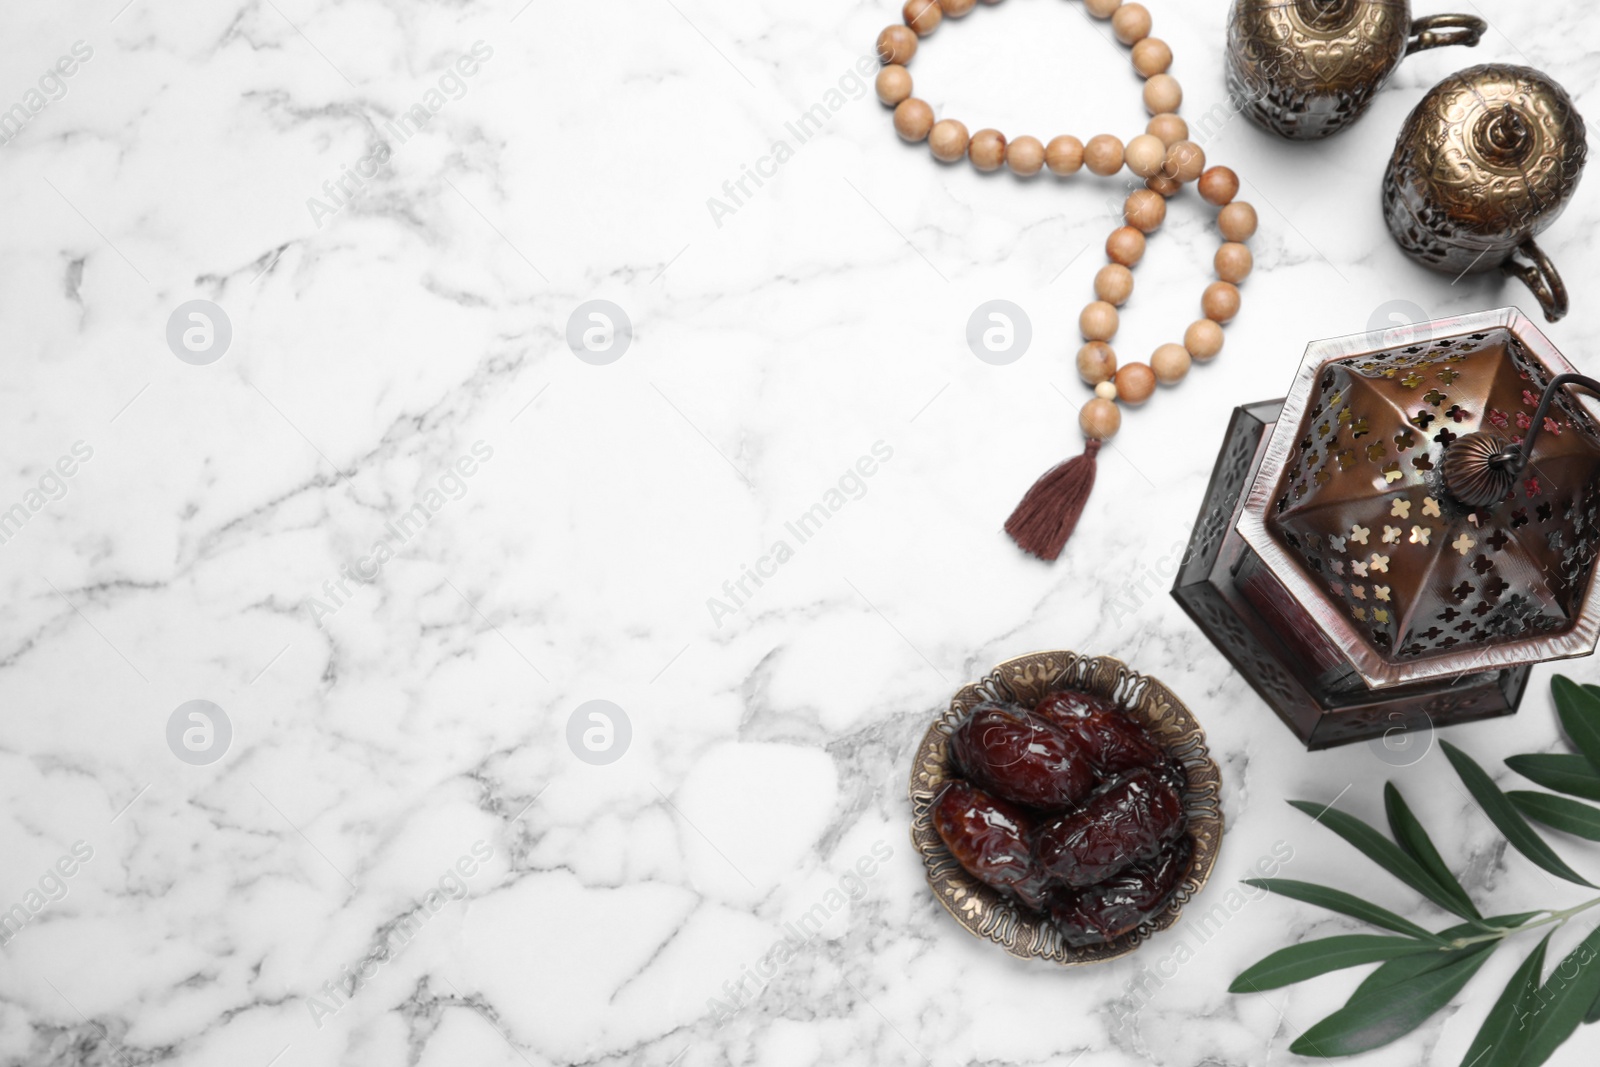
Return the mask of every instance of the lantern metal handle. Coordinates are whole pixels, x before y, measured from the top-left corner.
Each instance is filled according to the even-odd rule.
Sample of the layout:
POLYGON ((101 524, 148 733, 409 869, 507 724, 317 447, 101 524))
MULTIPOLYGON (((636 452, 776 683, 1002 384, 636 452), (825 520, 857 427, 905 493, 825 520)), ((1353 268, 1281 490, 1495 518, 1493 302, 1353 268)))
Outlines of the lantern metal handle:
POLYGON ((1544 426, 1548 411, 1555 398, 1557 391, 1565 385, 1577 385, 1600 398, 1600 383, 1589 377, 1573 373, 1559 375, 1552 379, 1545 389, 1535 413, 1532 423, 1520 447, 1520 459, 1516 469, 1519 474, 1530 460, 1533 447, 1544 426))
POLYGON ((1503 500, 1530 461, 1534 446, 1544 427, 1549 409, 1560 389, 1569 385, 1578 386, 1600 398, 1600 381, 1578 374, 1561 374, 1553 378, 1545 388, 1530 425, 1520 444, 1510 442, 1492 432, 1479 431, 1460 438, 1449 445, 1443 458, 1442 471, 1446 487, 1455 498, 1468 507, 1491 507, 1503 500))

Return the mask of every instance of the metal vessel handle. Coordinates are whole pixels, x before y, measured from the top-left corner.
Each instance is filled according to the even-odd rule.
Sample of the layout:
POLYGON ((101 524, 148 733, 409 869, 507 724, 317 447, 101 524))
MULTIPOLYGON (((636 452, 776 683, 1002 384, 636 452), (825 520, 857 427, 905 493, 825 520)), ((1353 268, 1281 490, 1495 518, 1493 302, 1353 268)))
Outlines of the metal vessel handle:
POLYGON ((1484 20, 1474 16, 1454 14, 1444 14, 1418 18, 1412 22, 1405 56, 1433 48, 1454 45, 1476 46, 1481 40, 1488 27, 1484 20))
POLYGON ((1531 238, 1521 243, 1503 266, 1505 272, 1521 280, 1534 294, 1539 301, 1549 322, 1555 322, 1564 317, 1570 308, 1567 289, 1551 261, 1541 248, 1531 238), (1520 253, 1526 260, 1518 259, 1520 253))

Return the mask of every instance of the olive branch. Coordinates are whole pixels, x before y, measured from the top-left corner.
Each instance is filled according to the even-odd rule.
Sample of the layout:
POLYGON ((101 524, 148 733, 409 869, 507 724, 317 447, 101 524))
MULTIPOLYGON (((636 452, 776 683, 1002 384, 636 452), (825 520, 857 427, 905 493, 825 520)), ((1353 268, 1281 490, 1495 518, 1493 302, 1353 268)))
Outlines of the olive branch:
MULTIPOLYGON (((1445 862, 1395 785, 1386 783, 1383 798, 1392 839, 1361 820, 1323 804, 1290 800, 1413 890, 1463 922, 1435 932, 1360 897, 1334 888, 1286 879, 1248 879, 1247 884, 1351 917, 1389 933, 1341 935, 1305 942, 1274 952, 1240 974, 1229 988, 1232 993, 1263 992, 1350 967, 1380 963, 1341 1008, 1314 1025, 1289 1046, 1295 1054, 1325 1058, 1357 1054, 1383 1046, 1414 1030, 1455 998, 1500 946, 1514 935, 1545 928, 1545 934, 1521 964, 1483 1022, 1461 1063, 1465 1067, 1539 1067, 1582 1025, 1600 1022, 1600 924, 1547 975, 1546 950, 1554 932, 1600 904, 1600 897, 1563 910, 1547 909, 1485 918, 1445 862)), ((1559 674, 1552 680, 1552 695, 1572 753, 1514 755, 1505 765, 1553 793, 1501 790, 1474 759, 1446 741, 1441 747, 1466 788, 1510 845, 1547 872, 1580 885, 1600 889, 1569 866, 1534 829, 1529 819, 1566 834, 1600 842, 1600 809, 1572 797, 1600 801, 1600 686, 1582 686, 1559 674)))

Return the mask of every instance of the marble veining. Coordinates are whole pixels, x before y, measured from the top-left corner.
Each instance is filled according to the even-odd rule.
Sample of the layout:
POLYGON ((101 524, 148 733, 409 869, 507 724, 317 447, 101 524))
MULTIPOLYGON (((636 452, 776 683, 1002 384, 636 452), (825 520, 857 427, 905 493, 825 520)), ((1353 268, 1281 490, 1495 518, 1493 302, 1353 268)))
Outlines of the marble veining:
MULTIPOLYGON (((1401 759, 1364 745, 1307 756, 1170 600, 1164 560, 1188 535, 1232 406, 1281 395, 1308 340, 1532 300, 1512 282, 1429 274, 1403 258, 1382 228, 1378 184, 1400 121, 1427 88, 1458 66, 1497 59, 1541 66, 1590 108, 1600 31, 1578 3, 1466 2, 1492 26, 1478 50, 1443 49, 1410 59, 1356 128, 1315 146, 1281 144, 1231 114, 1222 80, 1225 4, 1148 1, 1208 155, 1237 169, 1263 218, 1243 307, 1220 358, 1126 417, 1077 536, 1054 567, 1020 556, 999 526, 1036 474, 1078 449, 1075 322, 1125 190, 1120 180, 986 177, 899 142, 857 65, 898 8, 886 2, 718 5, 692 0, 448 4, 291 0, 199 5, 73 0, 8 12, 0 151, 8 206, 0 279, 10 358, 0 392, 0 707, 0 907, 13 916, 0 949, 0 1063, 22 1065, 609 1064, 1259 1065, 1295 1062, 1286 1046, 1357 984, 1359 970, 1256 998, 1223 991, 1237 971, 1279 945, 1354 928, 1308 907, 1239 892, 1265 858, 1291 877, 1349 885, 1421 922, 1444 921, 1283 801, 1315 798, 1381 820, 1380 783, 1400 784, 1486 910, 1561 907, 1580 898, 1506 849, 1433 749, 1401 759), (1228 836, 1198 912, 1131 958, 1084 971, 1026 965, 962 933, 929 894, 909 839, 908 762, 928 721, 960 685, 1014 654, 1052 647, 1114 655, 1184 696, 1224 773, 1228 836), (1033 342, 1014 364, 982 363, 964 341, 968 315, 992 298, 1026 309, 1033 342)), ((1014 0, 942 26, 911 66, 920 96, 976 129, 1131 136, 1145 121, 1126 55, 1074 0, 1014 0)), ((1212 216, 1189 197, 1152 243, 1116 344, 1131 359, 1181 335, 1211 274, 1212 216)), ((1588 185, 1541 241, 1572 286, 1574 312, 1549 335, 1583 368, 1600 207, 1588 185)), ((1444 1014, 1363 1064, 1456 1063, 1515 962, 1505 953, 1444 1014)), ((1511 783, 1502 756, 1557 746, 1544 666, 1519 715, 1450 733, 1511 783)), ((1600 1041, 1590 1027, 1551 1063, 1591 1063, 1600 1041)), ((1595 846, 1562 842, 1580 868, 1600 870, 1595 846)), ((1563 669, 1600 681, 1587 658, 1563 669)))

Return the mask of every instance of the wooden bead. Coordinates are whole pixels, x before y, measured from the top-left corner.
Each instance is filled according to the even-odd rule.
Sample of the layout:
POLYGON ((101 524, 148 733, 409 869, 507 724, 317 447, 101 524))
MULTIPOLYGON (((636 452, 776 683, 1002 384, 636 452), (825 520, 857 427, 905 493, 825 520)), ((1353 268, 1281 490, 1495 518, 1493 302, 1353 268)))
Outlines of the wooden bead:
POLYGON ((1146 240, 1144 234, 1131 226, 1123 226, 1114 231, 1108 238, 1106 248, 1108 258, 1113 262, 1130 268, 1139 262, 1145 251, 1146 240))
POLYGON ((1248 202, 1234 201, 1222 208, 1218 215, 1218 230, 1227 241, 1245 242, 1257 231, 1258 219, 1255 209, 1248 202))
POLYGON ((1210 319, 1200 319, 1190 325, 1184 334, 1184 346, 1193 359, 1204 362, 1213 358, 1222 350, 1224 343, 1224 333, 1222 327, 1210 319))
MULTIPOLYGON (((1173 60, 1173 54, 1170 47, 1162 39, 1148 36, 1132 45, 1131 58, 1136 71, 1147 79, 1164 74, 1170 67, 1173 60)), ((1175 110, 1175 107, 1161 110, 1175 110)))
POLYGON ((1005 161, 1006 139, 1000 131, 990 128, 980 130, 972 136, 967 149, 969 159, 978 170, 985 172, 991 172, 1000 168, 1005 161))
POLYGON ((912 90, 912 79, 906 68, 898 64, 891 64, 883 67, 876 76, 875 87, 878 98, 886 105, 893 107, 910 97, 912 90))
POLYGON ((1113 401, 1097 396, 1086 403, 1080 411, 1079 418, 1080 428, 1085 437, 1103 442, 1114 436, 1120 428, 1121 416, 1119 408, 1113 401))
POLYGON ((1060 176, 1066 176, 1076 173, 1083 165, 1085 154, 1085 146, 1078 138, 1070 135, 1061 135, 1052 139, 1046 147, 1045 153, 1046 164, 1053 173, 1060 176))
POLYGON ((1125 203, 1124 216, 1128 224, 1138 230, 1148 234, 1158 229, 1164 220, 1166 212, 1166 199, 1159 194, 1148 189, 1138 189, 1129 195, 1125 203))
POLYGON ((885 28, 880 34, 877 40, 877 52, 882 63, 903 65, 908 64, 917 51, 917 37, 908 27, 901 25, 892 25, 885 28))
POLYGON ((1046 148, 1037 138, 1024 134, 1008 143, 1005 150, 1005 160, 1010 169, 1019 176, 1030 177, 1037 174, 1044 166, 1046 148))
POLYGON ((1149 178, 1159 174, 1165 160, 1167 149, 1159 137, 1147 133, 1135 137, 1127 143, 1124 154, 1125 163, 1130 171, 1142 178, 1149 178))
POLYGON ((1192 358, 1184 346, 1170 343, 1159 346, 1151 356, 1150 366, 1156 378, 1161 384, 1168 385, 1175 384, 1183 379, 1190 369, 1192 358))
POLYGON ((1111 263, 1101 268, 1094 279, 1094 290, 1099 299, 1120 307, 1130 298, 1134 287, 1134 279, 1131 270, 1119 263, 1111 263))
POLYGON ((1085 8, 1090 15, 1096 18, 1103 19, 1111 18, 1121 5, 1121 0, 1085 0, 1085 8))
POLYGON ((943 13, 937 0, 906 0, 902 10, 902 16, 905 23, 919 36, 925 37, 932 33, 942 21, 943 13))
POLYGON ((896 131, 901 138, 909 142, 919 142, 926 138, 934 124, 934 116, 931 106, 921 99, 913 97, 901 102, 894 110, 893 121, 896 131))
POLYGON ((1163 174, 1182 183, 1197 181, 1205 169, 1205 155, 1203 149, 1192 141, 1184 140, 1176 143, 1168 148, 1163 168, 1163 174))
POLYGON ((1162 175, 1158 175, 1149 179, 1146 184, 1149 189, 1165 197, 1175 196, 1182 188, 1182 184, 1175 179, 1162 175))
POLYGON ((1122 44, 1130 46, 1135 44, 1149 36, 1153 25, 1152 18, 1147 8, 1138 3, 1125 3, 1112 16, 1112 26, 1114 34, 1122 44))
POLYGON ((960 121, 952 119, 943 119, 934 124, 927 137, 933 156, 942 162, 953 162, 960 159, 965 155, 969 140, 967 128, 960 121))
POLYGON ((1242 243, 1228 242, 1219 247, 1214 259, 1214 264, 1217 274, 1222 280, 1236 285, 1244 281, 1253 270, 1253 257, 1248 247, 1242 243))
POLYGON ((1077 355, 1077 370, 1086 384, 1097 385, 1112 378, 1117 368, 1117 361, 1113 348, 1102 341, 1090 341, 1081 348, 1077 355))
POLYGON ((1107 400, 1115 400, 1117 396, 1116 386, 1114 380, 1107 380, 1099 383, 1094 386, 1094 390, 1095 396, 1107 400))
POLYGON ((1087 341, 1110 341, 1116 334, 1119 323, 1119 317, 1116 308, 1108 302, 1098 300, 1087 304, 1080 315, 1080 332, 1087 341))
POLYGON ((1240 309, 1241 301, 1240 291, 1233 284, 1223 281, 1210 283, 1203 294, 1202 307, 1205 317, 1217 323, 1224 323, 1234 318, 1240 309))
POLYGON ((1175 113, 1163 113, 1153 116, 1147 125, 1147 132, 1159 137, 1165 145, 1170 146, 1189 137, 1187 122, 1175 113))
POLYGON ((1226 166, 1214 166, 1203 173, 1196 187, 1203 199, 1212 204, 1221 207, 1230 203, 1239 191, 1240 183, 1236 173, 1226 166))
MULTIPOLYGON (((1143 95, 1145 105, 1151 114, 1157 114, 1177 111, 1182 101, 1182 90, 1177 80, 1168 74, 1158 73, 1148 79, 1145 85, 1143 95)), ((1147 39, 1141 46, 1148 43, 1147 39)))
POLYGON ((956 18, 962 17, 971 11, 976 6, 976 0, 939 0, 943 14, 949 17, 956 18))
POLYGON ((1143 404, 1153 394, 1156 384, 1156 376, 1148 365, 1141 363, 1130 363, 1119 369, 1114 378, 1120 400, 1133 405, 1143 404))
POLYGON ((1084 151, 1084 163, 1092 173, 1103 176, 1112 175, 1122 168, 1124 155, 1123 143, 1117 137, 1107 134, 1094 136, 1086 145, 1084 151))

